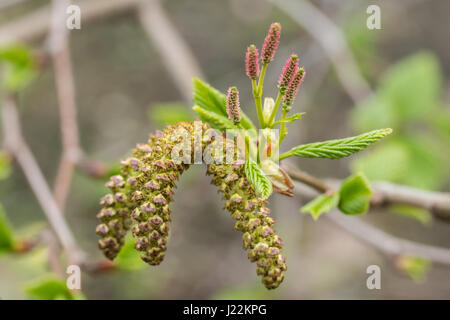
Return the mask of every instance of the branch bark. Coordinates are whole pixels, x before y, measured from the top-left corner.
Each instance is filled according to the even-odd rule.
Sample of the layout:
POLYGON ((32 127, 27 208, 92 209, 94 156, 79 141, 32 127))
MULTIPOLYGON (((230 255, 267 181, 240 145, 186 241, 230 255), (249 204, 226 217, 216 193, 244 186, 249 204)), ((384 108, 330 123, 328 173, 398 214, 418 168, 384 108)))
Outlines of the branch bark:
MULTIPOLYGON (((335 209, 323 216, 331 220, 343 229, 359 239, 388 255, 393 257, 405 255, 406 256, 420 257, 428 259, 433 262, 450 265, 450 249, 423 244, 399 238, 391 235, 371 225, 366 223, 359 218, 346 216, 335 209)), ((306 180, 298 179, 299 176, 290 175, 295 181, 295 187, 294 192, 297 196, 309 200, 324 192, 323 188, 316 188, 315 184, 311 184, 306 180)), ((332 190, 328 186, 326 190, 332 190)), ((292 174, 292 168, 290 168, 291 172, 287 173, 292 174)))
MULTIPOLYGON (((160 0, 148 0, 144 1, 136 0, 99 0, 93 1, 85 0, 83 1, 74 1, 74 3, 80 6, 82 14, 82 26, 87 23, 97 18, 111 15, 128 10, 134 10, 138 6, 138 14, 142 25, 148 36, 157 47, 168 70, 180 91, 185 101, 190 103, 192 99, 192 78, 196 76, 204 78, 203 74, 200 67, 191 50, 168 17, 165 13, 160 0)), ((47 6, 22 17, 12 22, 0 26, 0 46, 13 42, 28 41, 44 36, 51 26, 51 8, 47 6)))
POLYGON ((450 249, 423 244, 395 237, 371 225, 364 222, 359 218, 346 216, 343 214, 335 210, 325 215, 340 227, 368 244, 393 257, 405 255, 406 256, 426 258, 433 262, 446 265, 450 265, 450 249))
POLYGON ((79 133, 77 121, 77 112, 74 81, 72 69, 71 58, 68 41, 68 30, 65 25, 66 15, 66 8, 71 4, 71 0, 53 0, 52 6, 51 25, 48 43, 49 50, 53 63, 58 104, 60 116, 60 127, 63 150, 54 186, 54 197, 61 210, 64 211, 70 189, 73 173, 76 165, 79 161, 81 157, 81 149, 79 143, 79 133))
MULTIPOLYGON (((398 204, 407 205, 427 210, 437 218, 450 223, 450 193, 428 191, 391 183, 387 182, 376 182, 371 185, 373 192, 371 199, 371 208, 382 207, 389 205, 398 204)), ((333 190, 333 186, 339 186, 341 181, 331 181, 328 183, 289 165, 283 163, 283 167, 286 171, 293 179, 306 185, 321 193, 333 190)))
POLYGON ((77 244, 72 232, 63 216, 59 207, 53 197, 51 191, 33 154, 23 138, 18 114, 14 97, 11 95, 7 95, 2 109, 3 131, 4 131, 5 145, 6 150, 12 154, 20 166, 35 195, 59 241, 67 253, 70 263, 79 264, 84 260, 86 255, 77 244))
POLYGON ((372 185, 374 190, 374 194, 371 200, 371 204, 375 206, 383 206, 393 204, 399 204, 408 205, 424 209, 429 211, 437 218, 450 222, 450 194, 443 192, 433 192, 387 182, 377 182, 372 185))
MULTIPOLYGON (((45 36, 50 28, 51 22, 51 6, 45 6, 40 9, 36 10, 13 21, 0 26, 0 46, 15 42, 31 41, 37 38, 45 36)), ((140 0, 98 0, 94 1, 90 0, 74 1, 74 3, 80 6, 82 14, 82 28, 86 22, 87 23, 100 17, 105 17, 129 10, 133 10, 140 0)))

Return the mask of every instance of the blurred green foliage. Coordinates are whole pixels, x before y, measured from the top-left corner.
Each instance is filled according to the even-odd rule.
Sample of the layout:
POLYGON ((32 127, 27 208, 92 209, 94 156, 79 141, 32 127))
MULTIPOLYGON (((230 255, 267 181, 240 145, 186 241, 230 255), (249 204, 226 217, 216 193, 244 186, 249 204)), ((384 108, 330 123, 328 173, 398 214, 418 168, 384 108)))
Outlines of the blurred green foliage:
POLYGON ((170 102, 168 103, 160 103, 154 104, 150 107, 149 112, 149 118, 153 121, 159 126, 173 125, 179 122, 184 121, 193 121, 194 119, 193 115, 189 108, 185 104, 178 102, 170 102))
POLYGON ((406 256, 402 256, 398 258, 397 263, 398 268, 404 272, 412 279, 417 282, 421 282, 425 280, 426 274, 431 266, 431 262, 428 260, 423 258, 406 256))
POLYGON ((2 180, 8 178, 11 172, 11 161, 10 157, 8 153, 3 151, 0 151, 0 180, 2 180))
POLYGON ((8 91, 15 92, 25 87, 34 77, 36 75, 37 69, 36 63, 31 50, 27 47, 23 45, 11 45, 6 47, 0 48, 0 62, 4 69, 2 83, 3 88, 8 91))
POLYGON ((438 61, 432 53, 421 52, 408 57, 389 68, 382 77, 375 95, 371 97, 355 109, 352 115, 352 125, 357 130, 368 130, 380 127, 393 127, 394 135, 384 143, 378 145, 370 152, 356 157, 352 164, 353 171, 363 171, 370 180, 385 180, 427 189, 438 189, 449 179, 450 171, 445 169, 450 161, 450 156, 447 151, 450 132, 450 113, 443 108, 441 103, 442 87, 442 77, 438 61))
POLYGON ((26 294, 28 299, 33 300, 81 300, 85 298, 82 294, 68 289, 65 282, 56 276, 54 275, 47 275, 32 281, 32 282, 24 286, 24 290, 26 294))
POLYGON ((391 211, 401 216, 404 216, 418 221, 422 224, 427 226, 431 224, 432 222, 432 214, 427 210, 419 208, 406 205, 394 205, 390 207, 391 211))
POLYGON ((140 252, 134 249, 134 245, 135 241, 131 236, 128 236, 124 245, 115 260, 115 264, 121 269, 126 270, 139 270, 145 268, 149 266, 140 258, 140 252))
MULTIPOLYGON (((10 224, 5 213, 3 206, 0 203, 0 254, 4 252, 12 251, 14 248, 13 232, 10 224)), ((11 171, 10 162, 10 158, 6 152, 0 151, 0 180, 6 179, 10 175, 11 171)))
MULTIPOLYGON (((362 15, 355 15, 350 17, 343 27, 344 32, 349 46, 363 75, 370 79, 378 72, 377 67, 379 64, 379 53, 377 49, 377 40, 379 39, 380 33, 365 27, 366 23, 366 16, 362 15)), ((365 8, 361 8, 361 10, 365 10, 365 8)))
POLYGON ((13 232, 10 224, 7 218, 2 205, 0 203, 0 254, 5 252, 9 252, 13 250, 14 248, 14 243, 13 232))

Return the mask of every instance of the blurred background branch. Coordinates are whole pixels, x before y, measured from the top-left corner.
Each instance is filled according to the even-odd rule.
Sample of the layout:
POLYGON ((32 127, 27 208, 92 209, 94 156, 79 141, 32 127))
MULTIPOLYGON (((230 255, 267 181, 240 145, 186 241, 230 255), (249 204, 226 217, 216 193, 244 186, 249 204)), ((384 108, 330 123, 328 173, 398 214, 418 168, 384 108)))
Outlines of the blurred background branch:
MULTIPOLYGON (((387 182, 375 182, 371 184, 373 191, 370 203, 372 207, 384 207, 389 205, 398 204, 407 205, 427 210, 443 221, 450 222, 450 193, 440 192, 433 192, 387 182)), ((283 165, 283 167, 290 176, 295 180, 309 186, 320 193, 332 192, 341 185, 341 181, 326 179, 322 180, 313 176, 290 165, 283 165), (329 186, 327 182, 331 184, 329 186)))
POLYGON ((344 230, 355 236, 357 238, 374 247, 384 253, 393 257, 400 256, 421 257, 440 264, 450 265, 450 249, 427 245, 399 238, 398 238, 387 233, 376 227, 364 222, 359 218, 346 216, 341 213, 336 211, 331 211, 326 216, 344 230))
POLYGON ((63 148, 58 170, 54 186, 54 193, 55 199, 62 211, 64 211, 71 184, 73 172, 76 164, 80 161, 82 152, 79 143, 79 136, 77 118, 76 96, 73 75, 71 57, 68 40, 69 31, 66 26, 66 8, 70 5, 71 1, 67 0, 53 0, 52 5, 51 26, 48 41, 48 46, 52 59, 58 103, 60 120, 61 140, 63 148))
MULTIPOLYGON (((425 258, 441 264, 450 265, 450 249, 427 245, 395 237, 375 227, 364 222, 359 217, 346 216, 337 210, 333 210, 325 215, 344 230, 386 254, 394 257, 404 255, 425 258)), ((327 192, 332 192, 333 188, 324 182, 301 171, 293 168, 284 166, 286 170, 296 182, 294 191, 296 195, 304 199, 310 200, 314 198, 319 194, 327 192)), ((376 188, 374 196, 377 194, 376 188)), ((413 196, 410 193, 408 197, 413 196)))
MULTIPOLYGON (((49 4, 31 12, 2 26, 0 30, 0 45, 5 45, 9 43, 16 42, 29 41, 46 35, 48 30, 51 28, 51 7, 49 4)), ((99 18, 110 16, 127 10, 135 9, 136 5, 140 0, 116 0, 112 1, 108 0, 98 0, 94 1, 88 0, 73 1, 82 8, 83 15, 82 20, 83 24, 99 18)))
POLYGON ((83 261, 86 256, 82 249, 78 246, 73 234, 55 200, 34 156, 23 138, 14 96, 8 95, 5 99, 2 108, 3 131, 5 142, 5 147, 14 157, 18 162, 26 177, 51 226, 65 250, 71 263, 77 264, 83 261))

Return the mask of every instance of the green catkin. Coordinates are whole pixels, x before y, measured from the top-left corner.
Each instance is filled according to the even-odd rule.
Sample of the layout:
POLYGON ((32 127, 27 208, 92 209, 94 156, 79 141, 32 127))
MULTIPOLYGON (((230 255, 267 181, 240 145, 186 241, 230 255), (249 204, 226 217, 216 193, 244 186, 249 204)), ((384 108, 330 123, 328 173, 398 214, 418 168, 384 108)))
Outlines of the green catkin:
MULTIPOLYGON (((103 223, 97 227, 97 233, 102 237, 99 241, 99 247, 109 259, 114 259, 121 247, 127 230, 131 228, 131 232, 135 238, 135 248, 142 252, 141 258, 150 265, 158 265, 163 261, 167 245, 170 217, 169 203, 173 200, 173 190, 180 175, 188 168, 189 164, 175 162, 171 156, 172 150, 182 139, 179 134, 179 128, 189 134, 190 154, 193 160, 194 148, 193 140, 195 123, 183 122, 173 126, 169 126, 151 136, 147 144, 138 145, 133 151, 133 156, 122 162, 122 176, 113 176, 107 184, 115 194, 105 196, 101 202, 104 207, 101 212, 111 208, 126 215, 117 214, 113 217, 103 214, 100 218, 103 223), (103 231, 108 224, 118 219, 121 228, 116 233, 109 228, 105 234, 98 231, 103 231), (124 194, 124 201, 110 203, 110 198, 118 194, 124 194), (114 181, 121 181, 117 187, 114 181)), ((263 284, 269 289, 274 289, 282 282, 286 268, 285 258, 280 252, 282 248, 281 238, 275 234, 273 227, 274 221, 270 216, 270 211, 266 206, 268 202, 257 195, 253 186, 247 181, 242 164, 211 164, 207 166, 207 174, 212 176, 212 184, 217 186, 225 202, 225 207, 236 221, 235 230, 243 233, 243 247, 248 250, 249 261, 257 263, 257 274, 261 276, 263 284)), ((207 124, 201 124, 201 152, 209 145, 215 143, 215 139, 203 134, 210 128, 207 124)), ((227 141, 225 145, 229 146, 231 142, 227 141)))
POLYGON ((101 199, 100 203, 103 207, 97 215, 102 223, 97 226, 96 232, 101 238, 98 242, 99 248, 103 251, 105 256, 111 260, 115 258, 123 245, 126 234, 131 225, 130 213, 131 205, 127 198, 129 188, 121 175, 111 176, 111 178, 105 185, 110 189, 112 193, 106 195, 101 199))
POLYGON ((131 187, 130 198, 136 204, 130 214, 133 221, 131 232, 135 239, 135 249, 142 252, 141 259, 150 265, 159 265, 164 258, 169 234, 170 210, 169 203, 173 201, 173 197, 176 179, 190 166, 182 163, 177 164, 171 158, 172 147, 181 141, 174 140, 176 130, 182 128, 187 132, 193 134, 193 126, 182 123, 177 126, 169 126, 163 131, 157 131, 156 135, 151 135, 148 144, 139 144, 133 151, 133 157, 127 159, 122 162, 122 172, 128 177, 127 182, 131 187))
POLYGON ((232 218, 236 220, 234 230, 242 232, 243 248, 248 250, 248 257, 250 261, 257 263, 257 274, 262 277, 263 284, 269 289, 277 288, 283 280, 284 276, 283 272, 287 270, 285 258, 281 253, 282 246, 282 242, 280 237, 276 235, 272 227, 275 221, 270 216, 270 210, 266 207, 267 201, 257 196, 254 188, 247 180, 244 172, 243 165, 222 165, 210 164, 207 169, 207 174, 213 175, 212 184, 218 186, 223 198, 226 202, 225 207, 231 214, 232 218))

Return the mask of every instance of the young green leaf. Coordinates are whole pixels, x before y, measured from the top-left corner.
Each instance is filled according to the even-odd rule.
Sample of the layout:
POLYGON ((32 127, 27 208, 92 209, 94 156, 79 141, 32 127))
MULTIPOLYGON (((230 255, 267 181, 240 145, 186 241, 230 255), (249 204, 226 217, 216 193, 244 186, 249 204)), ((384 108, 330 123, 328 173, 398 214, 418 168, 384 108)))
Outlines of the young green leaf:
POLYGON ((339 203, 339 194, 340 193, 336 192, 332 194, 323 194, 317 197, 305 205, 300 209, 301 213, 307 214, 311 214, 312 218, 316 221, 319 217, 319 216, 334 209, 339 203))
MULTIPOLYGON (((197 78, 193 78, 193 100, 195 104, 204 109, 222 116, 228 118, 226 111, 226 96, 222 93, 208 84, 204 82, 197 78)), ((246 129, 252 129, 256 130, 256 128, 249 117, 241 110, 241 125, 246 129)))
POLYGON ((272 184, 270 180, 264 173, 255 161, 248 159, 245 163, 244 167, 246 176, 249 181, 255 188, 257 193, 261 195, 263 199, 267 199, 273 192, 272 188, 272 184))
POLYGON ((306 113, 297 113, 293 115, 284 119, 277 121, 272 125, 272 127, 278 124, 283 123, 289 123, 294 122, 301 119, 301 117, 306 113))
POLYGON ((338 207, 343 213, 350 215, 356 215, 365 213, 369 207, 369 203, 372 192, 370 188, 369 183, 367 179, 362 173, 358 173, 345 180, 341 187, 339 192, 340 196, 338 207))
POLYGON ((223 131, 227 129, 237 129, 233 122, 226 117, 218 114, 214 112, 206 110, 196 105, 192 108, 199 116, 201 120, 208 123, 214 128, 223 131))
POLYGON ((33 300, 81 300, 85 298, 82 294, 73 292, 68 289, 66 283, 61 279, 53 275, 49 275, 38 279, 29 284, 24 287, 24 290, 26 294, 28 299, 33 300))
POLYGON ((320 158, 337 159, 349 156, 364 149, 375 142, 391 133, 392 129, 384 129, 376 130, 356 136, 342 139, 331 140, 327 141, 308 144, 295 147, 280 156, 280 160, 292 156, 308 158, 320 158))
POLYGON ((213 87, 197 78, 193 78, 193 100, 195 104, 209 111, 226 116, 226 108, 225 110, 226 102, 226 96, 213 87))
POLYGON ((14 242, 12 229, 4 211, 3 206, 0 205, 0 253, 12 251, 14 248, 14 242))

